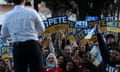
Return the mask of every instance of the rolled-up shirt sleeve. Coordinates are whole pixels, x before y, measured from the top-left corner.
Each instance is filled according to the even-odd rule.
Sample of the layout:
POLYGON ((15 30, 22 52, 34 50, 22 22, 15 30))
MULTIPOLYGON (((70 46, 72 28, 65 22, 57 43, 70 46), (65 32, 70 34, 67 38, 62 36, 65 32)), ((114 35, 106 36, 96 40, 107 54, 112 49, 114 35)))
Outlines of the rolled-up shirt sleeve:
POLYGON ((10 36, 7 26, 7 22, 6 17, 3 17, 2 24, 1 33, 2 37, 4 37, 5 38, 10 36))
POLYGON ((40 17, 38 13, 36 11, 35 14, 35 22, 36 28, 38 32, 44 32, 45 31, 45 27, 43 21, 40 17))

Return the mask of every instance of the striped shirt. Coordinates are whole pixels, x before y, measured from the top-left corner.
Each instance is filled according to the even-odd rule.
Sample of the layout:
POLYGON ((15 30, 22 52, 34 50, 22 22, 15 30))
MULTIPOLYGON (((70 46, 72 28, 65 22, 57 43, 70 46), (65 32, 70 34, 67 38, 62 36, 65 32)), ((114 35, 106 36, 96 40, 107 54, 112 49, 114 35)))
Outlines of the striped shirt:
POLYGON ((16 5, 13 10, 9 11, 4 17, 2 24, 2 26, 1 33, 3 37, 5 37, 10 36, 13 42, 22 41, 31 40, 29 39, 38 40, 38 32, 42 32, 45 31, 45 27, 39 15, 34 9, 25 7, 21 5, 16 5))

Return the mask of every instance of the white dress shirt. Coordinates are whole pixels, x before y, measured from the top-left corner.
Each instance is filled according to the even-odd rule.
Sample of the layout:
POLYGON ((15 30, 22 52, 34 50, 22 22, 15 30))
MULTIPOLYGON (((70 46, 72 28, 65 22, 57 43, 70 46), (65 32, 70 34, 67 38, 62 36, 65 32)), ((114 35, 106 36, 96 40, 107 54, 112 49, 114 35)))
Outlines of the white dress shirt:
POLYGON ((38 40, 38 32, 42 32, 45 31, 45 27, 39 15, 34 9, 25 7, 21 5, 16 5, 13 10, 9 11, 4 17, 2 24, 1 35, 4 37, 10 36, 13 42, 21 41, 32 40, 30 39, 37 40, 38 40))

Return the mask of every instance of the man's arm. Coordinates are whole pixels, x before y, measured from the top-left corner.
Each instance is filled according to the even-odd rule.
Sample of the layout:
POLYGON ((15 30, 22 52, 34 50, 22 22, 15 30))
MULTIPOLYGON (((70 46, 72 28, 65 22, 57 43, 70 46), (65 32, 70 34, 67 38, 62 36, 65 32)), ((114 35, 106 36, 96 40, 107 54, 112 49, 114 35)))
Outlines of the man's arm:
POLYGON ((38 32, 44 32, 45 31, 45 27, 43 21, 40 17, 38 13, 35 11, 35 25, 37 26, 35 26, 38 32))
POLYGON ((97 28, 97 36, 99 44, 100 50, 102 57, 104 63, 108 64, 109 62, 109 54, 108 50, 107 45, 104 38, 102 34, 102 32, 100 28, 100 26, 97 26, 96 30, 97 28))

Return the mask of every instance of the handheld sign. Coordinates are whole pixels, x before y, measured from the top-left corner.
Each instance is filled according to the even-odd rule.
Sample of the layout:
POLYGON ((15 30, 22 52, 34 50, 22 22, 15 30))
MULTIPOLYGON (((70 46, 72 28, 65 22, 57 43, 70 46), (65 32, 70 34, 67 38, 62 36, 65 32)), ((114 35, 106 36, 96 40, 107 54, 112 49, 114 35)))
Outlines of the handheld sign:
POLYGON ((68 20, 67 16, 61 16, 59 17, 53 17, 49 18, 46 20, 44 22, 46 29, 47 30, 43 33, 50 33, 55 32, 59 30, 67 30, 68 26, 68 20))
POLYGON ((93 30, 92 28, 90 32, 88 32, 88 33, 85 37, 85 39, 91 39, 93 35, 96 28, 94 26, 93 30))
POLYGON ((4 47, 4 42, 2 36, 0 36, 0 55, 3 53, 1 52, 3 45, 4 47))
POLYGON ((87 21, 97 21, 98 20, 98 16, 86 16, 85 19, 87 21))
POLYGON ((13 52, 13 47, 3 47, 2 50, 2 58, 4 59, 8 58, 12 58, 13 57, 12 50, 13 52))

